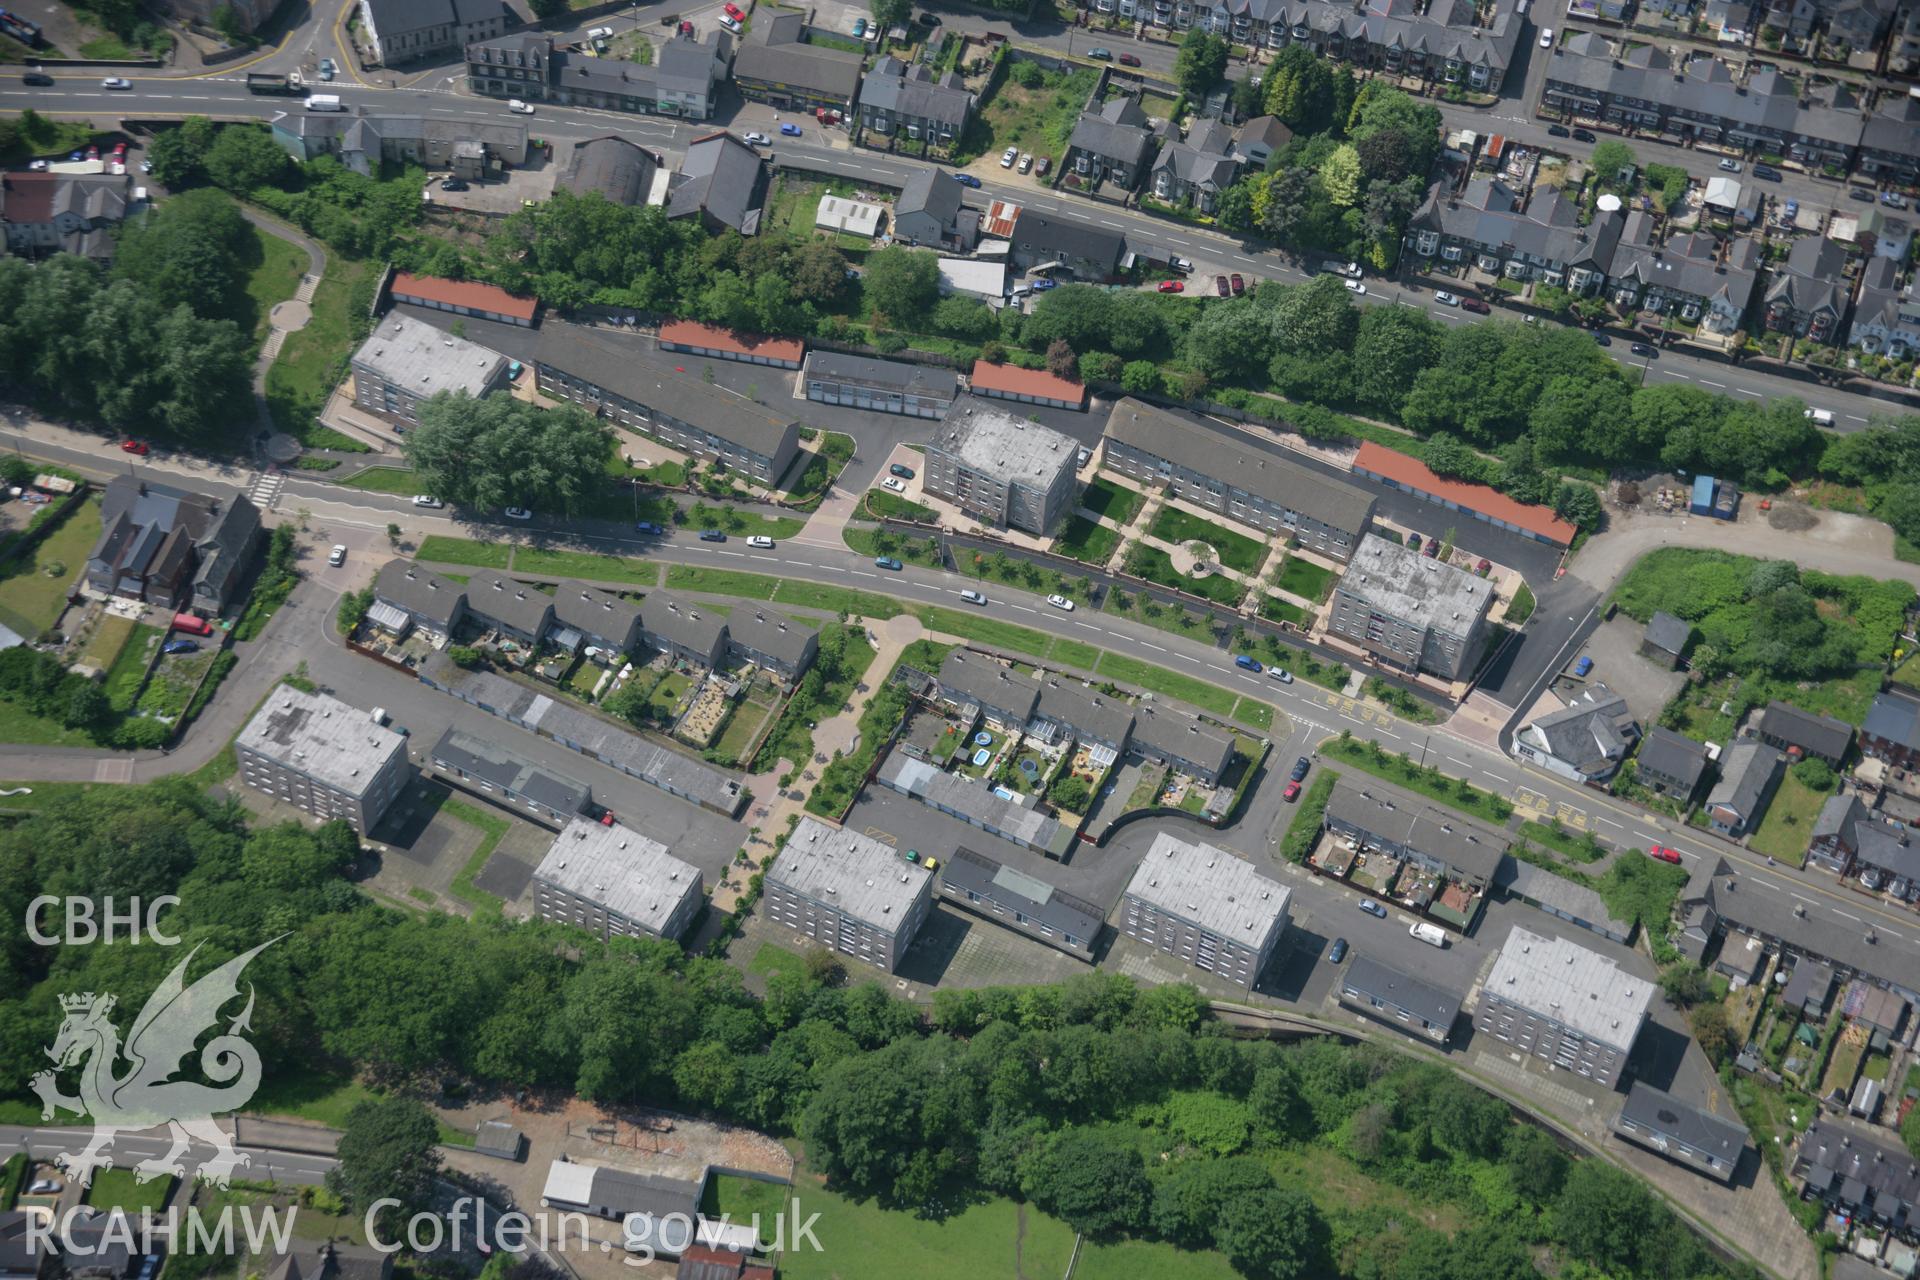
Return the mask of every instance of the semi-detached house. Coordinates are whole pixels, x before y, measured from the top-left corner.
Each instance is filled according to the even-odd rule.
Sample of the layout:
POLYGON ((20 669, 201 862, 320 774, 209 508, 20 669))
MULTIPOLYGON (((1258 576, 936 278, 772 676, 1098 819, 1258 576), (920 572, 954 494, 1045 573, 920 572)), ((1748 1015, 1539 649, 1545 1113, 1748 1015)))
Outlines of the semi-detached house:
POLYGON ((1903 289, 1898 287, 1899 265, 1889 258, 1874 256, 1867 264, 1863 272, 1861 291, 1848 332, 1848 343, 1869 354, 1878 354, 1895 361, 1905 361, 1920 349, 1920 294, 1911 284, 1903 289))
POLYGON ((1606 294, 1623 311, 1643 311, 1673 314, 1712 333, 1728 335, 1742 328, 1758 282, 1759 248, 1753 239, 1741 236, 1724 244, 1711 234, 1700 232, 1675 237, 1664 244, 1656 242, 1652 216, 1637 210, 1628 216, 1607 275, 1606 294))
POLYGON ((1414 251, 1422 257, 1436 257, 1450 263, 1469 261, 1483 271, 1517 281, 1534 280, 1587 296, 1598 292, 1608 278, 1625 221, 1618 212, 1598 214, 1583 226, 1577 206, 1555 190, 1539 192, 1523 207, 1520 195, 1499 178, 1474 178, 1456 200, 1446 180, 1436 182, 1408 225, 1414 251))
POLYGON ((964 134, 976 103, 956 71, 937 76, 925 63, 911 66, 892 56, 882 58, 865 76, 860 89, 859 116, 862 126, 873 134, 951 145, 964 134))

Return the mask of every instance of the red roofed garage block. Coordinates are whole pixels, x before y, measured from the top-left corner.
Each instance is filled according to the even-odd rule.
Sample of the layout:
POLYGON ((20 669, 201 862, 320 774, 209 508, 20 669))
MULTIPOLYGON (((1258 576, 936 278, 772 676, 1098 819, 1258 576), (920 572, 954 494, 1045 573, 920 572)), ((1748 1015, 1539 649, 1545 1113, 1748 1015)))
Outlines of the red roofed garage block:
POLYGON ((805 354, 805 344, 803 340, 742 333, 728 329, 683 319, 664 321, 659 328, 659 345, 662 350, 682 352, 707 357, 789 369, 799 369, 805 354))
POLYGON ((1361 444, 1353 463, 1353 474, 1402 490, 1447 509, 1460 511, 1490 524, 1554 546, 1568 547, 1578 532, 1574 525, 1555 515, 1550 507, 1521 503, 1490 487, 1438 476, 1420 461, 1367 440, 1361 444))
POLYGON ((1084 411, 1087 404, 1087 391, 1083 384, 1040 370, 1028 369, 1012 365, 976 361, 970 377, 972 391, 979 395, 1024 403, 1084 411))
POLYGON ((466 281, 456 281, 401 272, 395 274, 389 291, 393 301, 456 314, 477 317, 527 328, 533 327, 539 303, 537 299, 521 297, 494 286, 466 281))

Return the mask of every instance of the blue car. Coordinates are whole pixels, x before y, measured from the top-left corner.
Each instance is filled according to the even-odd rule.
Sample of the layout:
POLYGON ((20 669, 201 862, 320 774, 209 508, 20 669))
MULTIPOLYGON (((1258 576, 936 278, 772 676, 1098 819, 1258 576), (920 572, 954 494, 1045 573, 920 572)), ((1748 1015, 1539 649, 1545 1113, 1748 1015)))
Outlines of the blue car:
POLYGON ((904 567, 900 560, 890 557, 878 557, 873 561, 876 567, 892 571, 901 571, 904 567))
POLYGON ((1341 962, 1345 958, 1349 948, 1347 940, 1343 938, 1337 938, 1330 949, 1327 956, 1328 962, 1336 964, 1341 962))
POLYGON ((1235 655, 1235 664, 1242 669, 1258 673, 1264 669, 1259 662, 1246 655, 1235 655))
POLYGON ((200 647, 196 641, 180 639, 167 642, 163 645, 162 652, 169 655, 194 653, 198 651, 200 647))
POLYGON ((964 173, 957 173, 953 175, 954 179, 962 185, 970 188, 977 189, 981 187, 981 181, 973 175, 964 173))
POLYGON ((1359 905, 1360 909, 1369 914, 1384 919, 1388 916, 1387 910, 1379 903, 1370 899, 1362 901, 1359 905))
POLYGON ((705 529, 698 534, 701 541, 720 543, 726 541, 727 537, 725 533, 716 529, 705 529))
POLYGON ((780 131, 783 136, 798 137, 802 136, 803 132, 800 126, 789 122, 781 124, 780 131))
POLYGON ((1575 663, 1574 676, 1583 678, 1588 675, 1593 668, 1594 663, 1590 656, 1583 656, 1575 663))
POLYGON ((1035 293, 1053 289, 1058 286, 1058 281, 1049 277, 1044 277, 1033 281, 1032 288, 1035 293))
POLYGON ((661 525, 650 521, 638 521, 635 526, 636 532, 648 535, 662 535, 665 531, 661 525))

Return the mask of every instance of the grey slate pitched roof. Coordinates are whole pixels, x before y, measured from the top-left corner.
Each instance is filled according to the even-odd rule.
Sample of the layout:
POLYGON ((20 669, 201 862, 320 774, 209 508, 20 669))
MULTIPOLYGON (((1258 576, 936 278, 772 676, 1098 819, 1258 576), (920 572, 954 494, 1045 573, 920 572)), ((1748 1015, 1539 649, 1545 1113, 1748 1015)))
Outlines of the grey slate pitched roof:
POLYGON ((750 147, 723 131, 696 139, 688 148, 669 195, 667 211, 671 219, 702 211, 725 225, 750 236, 758 230, 764 168, 760 156, 750 147))
POLYGON ((1162 149, 1153 166, 1155 174, 1170 169, 1181 181, 1191 185, 1221 190, 1232 184, 1240 163, 1232 153, 1233 140, 1223 125, 1210 119, 1191 130, 1186 140, 1174 142, 1162 149))
POLYGON ((989 902, 1010 907, 1044 926, 1087 943, 1098 937, 1104 923, 1105 911, 1096 905, 966 847, 958 846, 939 872, 942 884, 965 892, 972 891, 989 902))
POLYGON ((1889 689, 1877 694, 1863 723, 1862 733, 1905 747, 1920 746, 1920 699, 1903 690, 1889 689))
POLYGON ((654 77, 661 89, 687 94, 705 94, 712 90, 717 80, 725 76, 726 62, 732 43, 729 33, 715 30, 700 40, 678 35, 665 41, 657 50, 654 77))
POLYGON ((1609 273, 1610 282, 1634 281, 1648 288, 1659 288, 1669 293, 1720 302, 1744 312, 1758 281, 1758 247, 1750 237, 1737 239, 1729 246, 1727 263, 1718 261, 1718 239, 1707 232, 1676 236, 1663 245, 1653 242, 1652 218, 1640 210, 1629 215, 1609 273))
POLYGON ((1501 180, 1476 177, 1457 201, 1448 200, 1449 188, 1444 181, 1435 183, 1413 221, 1416 226, 1431 229, 1490 251, 1524 255, 1543 262, 1610 272, 1625 220, 1620 213, 1598 214, 1589 225, 1581 226, 1577 208, 1557 191, 1538 192, 1523 212, 1518 194, 1501 180))
POLYGON ((1079 733, 1096 740, 1124 743, 1134 721, 1133 709, 1129 703, 1088 689, 1072 677, 1051 675, 1041 683, 1034 715, 1071 727, 1079 733))
POLYGON ((699 603, 666 591, 653 591, 646 595, 639 610, 642 626, 649 633, 696 652, 709 653, 719 644, 721 633, 727 626, 727 618, 717 611, 699 603))
POLYGON ((1418 852, 1441 863, 1462 876, 1493 884, 1507 861, 1509 838, 1501 831, 1476 823, 1449 810, 1440 809, 1421 797, 1371 777, 1354 780, 1343 776, 1335 785, 1326 807, 1326 819, 1418 852))
POLYGON ((554 600, 554 616, 557 624, 569 627, 586 635, 597 635, 623 644, 628 641, 640 616, 641 610, 630 602, 574 581, 558 584, 554 600))
POLYGON ((1897 877, 1912 879, 1920 876, 1920 847, 1912 844, 1905 828, 1884 820, 1868 810, 1857 795, 1836 795, 1826 800, 1812 830, 1811 840, 1833 839, 1854 852, 1857 862, 1897 877))
POLYGON ((953 650, 944 661, 938 675, 938 681, 944 694, 955 701, 970 701, 980 706, 1007 709, 1022 723, 1030 719, 1038 698, 1038 683, 983 654, 963 649, 953 650))
POLYGON ((1106 263, 1109 269, 1118 261, 1124 246, 1124 236, 1118 232, 1106 230, 1081 221, 1042 214, 1030 207, 1022 207, 1015 225, 1014 240, 1019 250, 1037 255, 1061 254, 1106 263))
POLYGON ((864 55, 802 43, 803 16, 797 13, 772 16, 743 43, 734 60, 733 77, 790 85, 821 95, 852 101, 858 88, 864 55))
POLYGON ((1564 709, 1534 720, 1524 728, 1543 741, 1552 756, 1587 774, 1603 769, 1608 761, 1619 759, 1632 739, 1635 723, 1624 698, 1614 693, 1603 683, 1595 683, 1564 709))
POLYGON ((952 71, 937 79, 927 64, 916 64, 910 68, 897 58, 887 56, 876 63, 861 82, 860 105, 890 112, 909 119, 922 118, 951 126, 956 130, 964 126, 972 109, 973 95, 965 89, 961 77, 952 71))
POLYGON ((1188 760, 1214 774, 1226 769, 1235 746, 1231 734, 1201 722, 1196 714, 1165 703, 1143 702, 1136 708, 1132 742, 1146 752, 1188 760))
POLYGON ((809 354, 806 366, 808 374, 870 386, 886 387, 908 394, 944 396, 950 400, 958 394, 958 375, 953 370, 817 349, 809 354))
POLYGON ((895 204, 895 219, 908 214, 923 212, 944 227, 950 224, 960 209, 965 188, 944 171, 931 166, 915 166, 895 204))
POLYGON ((375 600, 390 603, 432 623, 442 632, 448 629, 465 603, 465 587, 438 577, 407 559, 395 558, 383 565, 375 581, 375 600))
POLYGON ((1837 760, 1844 756, 1852 741, 1853 727, 1833 717, 1807 712, 1788 703, 1776 700, 1768 704, 1759 721, 1759 730, 1763 736, 1775 737, 1791 745, 1799 746, 1812 754, 1837 760))
POLYGON ((1775 749, 1754 739, 1743 739, 1729 746, 1721 758, 1721 777, 1710 793, 1707 802, 1710 807, 1724 806, 1730 808, 1746 823, 1755 818, 1758 802, 1782 764, 1782 757, 1775 749))
POLYGON ((1637 759, 1641 768, 1653 771, 1663 777, 1678 780, 1690 789, 1697 786, 1709 763, 1705 745, 1658 725, 1648 731, 1639 749, 1637 759))
POLYGON ((1620 1134, 1624 1125, 1633 1126, 1624 1135, 1646 1146, 1661 1138, 1677 1142, 1704 1157, 1712 1158, 1716 1174, 1723 1169, 1725 1177, 1730 1177, 1748 1141, 1745 1126, 1693 1106, 1637 1080, 1631 1085, 1614 1130, 1620 1134))
POLYGON ((561 184, 576 195, 597 192, 613 203, 631 206, 645 203, 653 185, 655 173, 665 164, 663 157, 614 134, 608 134, 576 144, 561 184))
POLYGON ((808 642, 815 633, 810 629, 777 612, 758 604, 741 603, 736 606, 726 622, 730 638, 739 645, 788 664, 796 663, 804 656, 808 642))
POLYGON ((1255 118, 1246 122, 1241 128, 1239 134, 1239 145, 1243 151, 1255 145, 1263 145, 1270 150, 1278 150, 1292 140, 1293 132, 1285 123, 1270 115, 1255 118))
POLYGON ((1844 312, 1847 301, 1847 287, 1841 275, 1848 255, 1842 244, 1822 236, 1798 238, 1790 250, 1785 264, 1776 268, 1765 298, 1768 304, 1784 302, 1800 313, 1829 309, 1837 316, 1844 312))
POLYGON ((512 630, 530 634, 537 640, 550 620, 553 599, 525 583, 496 572, 482 571, 471 576, 468 586, 468 607, 475 614, 496 621, 512 630))
POLYGON ((1673 614, 1662 611, 1653 614, 1645 629, 1645 640, 1661 650, 1679 657, 1683 654, 1691 636, 1692 629, 1691 624, 1673 614))
POLYGON ((1096 111, 1082 113, 1069 139, 1069 149, 1082 150, 1116 164, 1137 168, 1148 158, 1155 140, 1135 99, 1124 96, 1109 100, 1096 111))

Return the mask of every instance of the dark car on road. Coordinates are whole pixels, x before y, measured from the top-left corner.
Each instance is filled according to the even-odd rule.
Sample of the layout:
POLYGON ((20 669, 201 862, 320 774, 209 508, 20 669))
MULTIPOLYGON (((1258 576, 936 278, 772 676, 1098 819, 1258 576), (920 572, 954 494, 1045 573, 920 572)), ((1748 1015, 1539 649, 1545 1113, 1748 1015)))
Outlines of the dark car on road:
POLYGON ((1641 343, 1633 343, 1630 349, 1633 355, 1651 359, 1657 357, 1657 350, 1649 344, 1641 343))
POLYGON ((651 521, 638 521, 635 526, 636 532, 648 535, 662 535, 665 531, 661 525, 651 521))
POLYGON ((1311 765, 1308 757, 1299 757, 1290 772, 1290 779, 1296 782, 1303 781, 1309 772, 1311 765))
POLYGON ((875 567, 897 572, 903 570, 903 563, 898 559, 890 557, 879 557, 874 560, 875 567))
POLYGON ((1575 140, 1585 143, 1593 143, 1597 142, 1597 137, 1592 131, 1582 128, 1577 128, 1573 130, 1573 136, 1575 140))
POLYGON ((980 188, 981 184, 980 179, 970 174, 961 173, 953 175, 956 181, 964 186, 975 189, 980 188))
POLYGON ((701 541, 718 543, 727 541, 727 535, 722 531, 715 529, 707 529, 701 531, 698 536, 701 541))
POLYGON ((1349 947, 1347 940, 1343 937, 1335 940, 1327 955, 1328 962, 1337 964, 1344 960, 1347 954, 1349 947))
POLYGON ((1234 659, 1237 666, 1243 669, 1257 673, 1261 672, 1263 668, 1259 662, 1246 655, 1236 655, 1234 659))
POLYGON ((1780 171, 1770 166, 1762 164, 1754 164, 1751 171, 1754 177, 1769 181, 1778 182, 1782 180, 1782 175, 1780 171))
POLYGON ((1551 125, 1548 131, 1551 137, 1570 138, 1572 135, 1571 130, 1562 125, 1551 125))
POLYGON ((1469 295, 1461 297, 1460 303, 1462 308, 1467 311, 1483 315, 1490 314, 1490 307, 1485 301, 1469 295))

